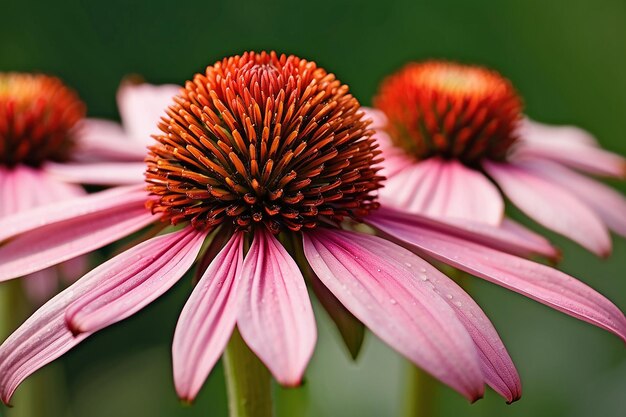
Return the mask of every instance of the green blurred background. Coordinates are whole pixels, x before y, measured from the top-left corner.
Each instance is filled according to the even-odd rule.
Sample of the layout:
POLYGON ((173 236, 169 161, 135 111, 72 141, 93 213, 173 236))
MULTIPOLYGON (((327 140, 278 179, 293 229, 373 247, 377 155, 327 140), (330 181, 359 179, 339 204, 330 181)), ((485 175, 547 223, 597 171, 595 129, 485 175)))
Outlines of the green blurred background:
MULTIPOLYGON (((525 99, 527 114, 538 121, 577 124, 595 133, 605 147, 626 155, 626 2, 622 0, 503 0, 309 1, 149 1, 113 0, 103 1, 69 0, 59 1, 3 0, 0 9, 0 70, 41 71, 58 75, 77 90, 88 104, 90 116, 118 118, 114 96, 120 80, 127 74, 141 74, 147 81, 181 83, 221 57, 251 49, 271 49, 312 59, 338 75, 364 104, 369 104, 381 78, 407 61, 437 57, 483 64, 497 69, 511 79, 525 99)), ((521 374, 524 386, 524 398, 509 407, 492 390, 477 404, 469 405, 461 396, 442 386, 435 393, 439 416, 626 416, 626 358, 623 344, 614 336, 475 278, 471 290, 501 334, 521 374)), ((180 406, 173 390, 169 349, 177 316, 192 286, 185 278, 170 293, 134 317, 95 336, 31 379, 35 384, 56 376, 66 382, 49 388, 37 399, 46 416, 223 416, 227 413, 222 368, 215 368, 194 406, 180 406)), ((317 310, 320 338, 303 388, 296 390, 275 389, 280 417, 317 416, 397 416, 402 406, 406 376, 406 362, 370 334, 358 362, 351 362, 323 311, 317 310)), ((626 309, 626 242, 616 237, 613 258, 602 261, 560 238, 550 235, 564 251, 563 269, 583 279, 626 309)), ((9 415, 29 415, 17 393, 15 409, 0 411, 9 415)))

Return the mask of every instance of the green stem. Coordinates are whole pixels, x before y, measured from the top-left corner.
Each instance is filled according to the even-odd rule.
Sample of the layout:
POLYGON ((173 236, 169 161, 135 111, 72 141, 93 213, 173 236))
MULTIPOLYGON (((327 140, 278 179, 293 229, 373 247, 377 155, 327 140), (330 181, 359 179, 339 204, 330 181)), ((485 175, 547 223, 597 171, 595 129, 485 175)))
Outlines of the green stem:
POLYGON ((230 417, 272 417, 271 377, 268 371, 256 356, 248 347, 237 329, 235 329, 224 354, 225 372, 228 396, 229 412, 230 417))
POLYGON ((11 280, 0 285, 0 339, 5 340, 17 327, 21 322, 24 317, 25 313, 24 305, 25 301, 22 293, 21 282, 18 280, 11 280))
POLYGON ((408 379, 408 390, 407 401, 405 405, 405 417, 434 417, 436 408, 437 394, 437 381, 419 368, 410 363, 408 379))

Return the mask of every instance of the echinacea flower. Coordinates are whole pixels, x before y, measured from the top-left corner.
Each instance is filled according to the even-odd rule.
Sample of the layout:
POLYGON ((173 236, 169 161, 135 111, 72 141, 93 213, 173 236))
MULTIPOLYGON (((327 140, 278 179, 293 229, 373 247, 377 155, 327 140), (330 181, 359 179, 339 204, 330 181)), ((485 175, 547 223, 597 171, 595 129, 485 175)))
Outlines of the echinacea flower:
POLYGON ((302 270, 319 285, 326 287, 331 295, 381 339, 422 368, 472 400, 482 397, 486 382, 510 402, 521 396, 520 378, 501 340, 480 307, 455 283, 416 254, 424 255, 458 267, 626 338, 626 318, 616 306, 580 281, 546 266, 511 255, 553 254, 546 241, 521 239, 514 233, 483 225, 457 226, 377 207, 376 194, 383 178, 378 175, 379 151, 360 106, 344 84, 312 62, 292 56, 253 52, 221 60, 187 82, 159 125, 161 131, 146 160, 148 189, 138 186, 114 189, 20 214, 0 224, 0 242, 9 239, 0 249, 0 279, 7 279, 61 262, 116 240, 153 223, 171 229, 138 244, 101 265, 44 305, 0 346, 0 398, 7 403, 21 380, 72 348, 93 333, 134 314, 166 292, 196 263, 200 278, 181 313, 173 340, 174 381, 179 397, 192 401, 223 351, 236 325, 246 343, 282 385, 299 385, 316 343, 316 325, 302 270), (377 229, 385 238, 354 230, 363 221, 377 229))
MULTIPOLYGON (((129 138, 115 123, 85 118, 85 106, 76 94, 57 78, 40 74, 0 73, 0 217, 8 216, 34 207, 83 195, 85 190, 75 183, 109 185, 126 184, 134 171, 136 179, 132 183, 140 181, 147 144, 125 139, 129 138), (134 142, 142 146, 133 146, 134 142)), ((154 94, 135 104, 146 93, 137 91, 140 87, 125 85, 120 90, 120 102, 123 118, 132 127, 147 120, 153 127, 160 113, 146 113, 145 101, 149 99, 157 106, 163 107, 179 89, 171 86, 158 87, 160 96, 154 94)), ((75 279, 85 272, 84 259, 78 258, 59 267, 60 271, 49 269, 38 271, 23 281, 28 294, 35 302, 43 302, 56 291, 57 282, 54 278, 59 271, 62 278, 75 279)))
POLYGON ((383 81, 373 104, 383 113, 373 112, 385 161, 386 187, 380 192, 381 202, 412 212, 417 212, 443 219, 467 219, 519 230, 519 226, 504 217, 504 202, 502 192, 516 206, 538 223, 571 239, 598 255, 607 256, 611 250, 610 230, 626 237, 626 199, 616 191, 583 173, 619 178, 626 178, 626 159, 602 149, 588 133, 576 127, 560 127, 543 125, 525 118, 521 99, 510 82, 494 71, 479 67, 439 61, 409 64, 383 81))

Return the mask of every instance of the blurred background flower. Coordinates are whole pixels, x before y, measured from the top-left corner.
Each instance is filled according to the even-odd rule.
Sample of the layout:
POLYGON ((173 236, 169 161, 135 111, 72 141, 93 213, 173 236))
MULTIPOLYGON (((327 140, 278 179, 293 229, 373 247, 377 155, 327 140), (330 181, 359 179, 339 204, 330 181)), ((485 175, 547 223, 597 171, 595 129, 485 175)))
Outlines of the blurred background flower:
MULTIPOLYGON (((443 58, 493 67, 512 81, 525 100, 527 116, 551 124, 574 124, 594 133, 606 149, 625 155, 626 151, 624 109, 626 105, 626 5, 622 0, 580 1, 518 1, 474 0, 355 2, 323 0, 304 5, 284 0, 268 4, 256 1, 224 2, 204 1, 171 3, 162 0, 90 2, 71 0, 59 3, 28 0, 3 4, 3 23, 0 27, 0 71, 41 71, 59 76, 79 93, 87 104, 90 117, 118 118, 115 95, 121 79, 130 74, 141 74, 148 82, 179 84, 220 57, 250 49, 276 49, 313 59, 342 79, 361 102, 368 106, 382 78, 411 60, 443 58)), ((492 416, 586 416, 592 414, 620 417, 626 407, 626 362, 622 346, 614 337, 491 284, 477 280, 472 294, 496 325, 520 371, 525 390, 523 400, 507 407, 494 392, 472 406, 446 387, 436 393, 440 408, 437 415, 492 416)), ((185 279, 172 292, 135 317, 98 334, 63 359, 67 386, 51 389, 51 397, 68 397, 53 411, 51 398, 40 399, 50 415, 204 416, 210 406, 214 416, 226 416, 226 398, 219 366, 209 378, 193 407, 180 407, 172 386, 169 348, 178 312, 192 289, 185 279)), ((370 334, 355 365, 343 349, 331 324, 320 314, 318 344, 302 390, 277 389, 278 416, 383 416, 397 414, 405 384, 404 361, 370 334), (291 402, 307 405, 298 414, 289 409, 291 402)), ((626 305, 626 242, 615 239, 613 258, 603 263, 571 242, 545 231, 565 252, 564 270, 581 277, 620 306, 626 305)), ((624 183, 613 185, 624 193, 624 183)), ((102 255, 110 255, 115 248, 108 248, 102 255)))
POLYGON ((377 110, 371 110, 385 162, 383 173, 387 178, 386 185, 381 191, 381 201, 408 211, 450 220, 466 219, 496 225, 523 233, 516 224, 504 217, 504 193, 513 204, 538 223, 571 239, 600 256, 607 257, 612 253, 609 229, 626 237, 626 199, 613 189, 585 175, 596 175, 616 179, 626 179, 626 159, 617 154, 603 150, 591 134, 572 126, 554 126, 537 123, 524 117, 522 100, 508 80, 496 72, 483 67, 435 60, 420 62, 411 62, 398 71, 386 77, 373 101, 377 110))

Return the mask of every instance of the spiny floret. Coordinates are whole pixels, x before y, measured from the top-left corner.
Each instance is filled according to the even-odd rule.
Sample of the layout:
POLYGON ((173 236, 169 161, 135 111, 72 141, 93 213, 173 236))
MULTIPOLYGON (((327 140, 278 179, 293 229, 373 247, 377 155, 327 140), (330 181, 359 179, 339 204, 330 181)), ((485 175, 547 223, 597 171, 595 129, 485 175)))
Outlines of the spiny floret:
POLYGON ((470 165, 484 157, 500 161, 517 139, 516 132, 522 116, 522 101, 509 81, 496 72, 481 67, 438 61, 429 61, 422 63, 411 63, 384 80, 373 104, 385 113, 388 119, 387 130, 396 146, 400 147, 419 160, 438 155, 447 158, 456 158, 470 165))
POLYGON ((0 73, 0 165, 13 166, 20 164, 39 166, 45 161, 63 161, 68 159, 75 144, 75 125, 85 116, 85 107, 76 94, 68 88, 57 78, 40 74, 0 73))
POLYGON ((382 177, 378 175, 379 151, 358 102, 348 91, 348 87, 314 63, 292 56, 250 52, 225 59, 207 68, 205 75, 197 74, 192 81, 188 81, 158 126, 163 133, 154 138, 159 142, 150 148, 146 175, 149 190, 156 198, 147 205, 173 224, 189 220, 198 229, 214 227, 229 220, 239 229, 247 229, 255 225, 263 225, 275 234, 283 230, 296 231, 317 226, 320 221, 340 221, 347 217, 356 219, 377 207, 375 191, 379 188, 382 177))

